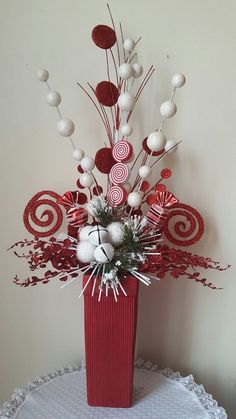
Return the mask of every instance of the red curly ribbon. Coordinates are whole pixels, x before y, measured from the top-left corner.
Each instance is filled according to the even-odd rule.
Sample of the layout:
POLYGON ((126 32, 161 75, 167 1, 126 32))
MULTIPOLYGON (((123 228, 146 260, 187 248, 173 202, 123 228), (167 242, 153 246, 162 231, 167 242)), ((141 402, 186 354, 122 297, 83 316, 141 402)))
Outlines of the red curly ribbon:
POLYGON ((52 235, 57 232, 61 225, 63 220, 63 216, 62 211, 59 205, 51 199, 46 198, 40 199, 43 195, 47 195, 53 198, 57 201, 61 196, 52 191, 41 191, 33 196, 27 205, 24 211, 23 218, 24 224, 26 228, 29 232, 35 236, 40 237, 47 237, 52 235), (37 212, 38 208, 43 205, 47 205, 52 208, 43 210, 42 214, 38 217, 37 212), (37 230, 31 225, 33 222, 37 227, 46 228, 50 228, 43 231, 37 230))
POLYGON ((204 222, 201 216, 197 210, 190 206, 185 204, 180 203, 175 205, 173 209, 169 212, 168 216, 163 232, 168 240, 176 245, 181 246, 189 246, 194 244, 199 241, 203 234, 204 230, 204 222), (170 232, 170 227, 172 219, 177 216, 181 216, 185 218, 185 220, 180 220, 175 222, 172 227, 172 229, 170 232), (172 234, 175 233, 175 235, 172 234))

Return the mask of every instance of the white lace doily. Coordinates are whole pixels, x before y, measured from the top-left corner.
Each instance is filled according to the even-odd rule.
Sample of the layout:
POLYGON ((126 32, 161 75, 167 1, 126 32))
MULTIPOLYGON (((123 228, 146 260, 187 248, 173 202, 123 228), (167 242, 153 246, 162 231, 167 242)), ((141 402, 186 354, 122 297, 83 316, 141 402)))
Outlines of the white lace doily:
POLYGON ((81 366, 65 368, 52 373, 47 376, 37 378, 24 389, 15 391, 10 401, 5 403, 0 411, 0 419, 10 418, 19 419, 73 419, 126 418, 187 419, 223 419, 227 418, 225 410, 219 406, 212 396, 206 393, 204 387, 195 383, 192 375, 183 378, 179 373, 175 373, 170 369, 159 370, 157 366, 149 362, 145 363, 141 360, 137 360, 135 365, 134 384, 134 397, 133 406, 128 409, 118 409, 87 406, 86 398, 85 369, 81 366))

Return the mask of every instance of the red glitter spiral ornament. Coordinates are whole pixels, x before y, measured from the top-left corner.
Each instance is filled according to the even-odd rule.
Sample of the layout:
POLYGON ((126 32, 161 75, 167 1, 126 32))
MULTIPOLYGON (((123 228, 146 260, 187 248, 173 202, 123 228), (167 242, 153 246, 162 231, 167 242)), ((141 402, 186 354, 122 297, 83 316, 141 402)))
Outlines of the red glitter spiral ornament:
POLYGON ((108 202, 111 206, 116 207, 125 203, 127 199, 127 193, 125 189, 118 185, 110 187, 107 193, 107 198, 108 202))
POLYGON ((106 25, 98 25, 92 29, 92 39, 96 46, 103 49, 110 49, 116 42, 116 35, 114 30, 110 27, 106 25))
POLYGON ((129 176, 129 170, 127 166, 125 164, 121 163, 116 163, 112 168, 110 172, 110 178, 113 184, 120 184, 126 182, 129 176))
POLYGON ((61 209, 57 202, 55 202, 51 199, 45 198, 40 198, 44 195, 48 195, 56 201, 61 198, 60 195, 52 191, 41 191, 34 195, 27 205, 24 211, 23 218, 24 224, 27 230, 33 235, 39 237, 46 237, 50 236, 54 234, 58 231, 62 224, 63 218, 63 214, 61 209), (42 206, 49 206, 49 209, 44 209, 40 216, 38 213, 38 209, 42 206), (47 230, 41 231, 35 227, 43 228, 47 230), (33 222, 35 226, 31 226, 33 222))
POLYGON ((201 239, 204 232, 204 222, 200 214, 197 210, 190 206, 186 204, 178 203, 174 207, 169 213, 163 232, 168 240, 176 245, 181 246, 189 246, 194 244, 201 239), (172 230, 171 225, 174 217, 180 217, 184 217, 184 220, 179 220, 172 224, 172 230))

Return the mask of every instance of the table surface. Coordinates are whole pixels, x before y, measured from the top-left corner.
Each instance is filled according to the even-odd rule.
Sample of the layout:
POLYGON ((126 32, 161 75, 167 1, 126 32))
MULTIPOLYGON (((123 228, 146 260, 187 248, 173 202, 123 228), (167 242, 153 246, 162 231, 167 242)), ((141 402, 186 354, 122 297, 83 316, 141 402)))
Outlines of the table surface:
POLYGON ((86 400, 86 375, 83 365, 63 369, 52 373, 44 377, 38 377, 23 390, 16 390, 10 401, 5 403, 0 413, 0 418, 29 419, 67 419, 132 418, 181 419, 225 419, 227 416, 224 409, 218 405, 211 395, 207 394, 203 386, 196 384, 192 376, 183 377, 169 369, 161 370, 150 362, 145 363, 139 359, 136 363, 134 375, 134 393, 133 406, 128 409, 119 408, 119 409, 88 406, 86 400))

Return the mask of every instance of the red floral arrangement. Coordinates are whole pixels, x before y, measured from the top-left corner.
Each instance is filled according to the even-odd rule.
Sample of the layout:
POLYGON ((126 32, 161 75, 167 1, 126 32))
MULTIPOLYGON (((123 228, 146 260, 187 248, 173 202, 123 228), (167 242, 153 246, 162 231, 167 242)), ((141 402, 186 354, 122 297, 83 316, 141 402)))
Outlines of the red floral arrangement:
POLYGON ((76 148, 73 135, 76 128, 72 120, 63 117, 60 110, 61 96, 57 91, 52 91, 48 83, 49 75, 48 70, 42 69, 37 72, 38 79, 48 87, 47 104, 55 107, 59 116, 57 130, 60 135, 69 139, 73 149, 73 157, 78 165, 79 178, 76 183, 76 189, 61 196, 51 191, 43 191, 36 194, 27 205, 24 212, 24 225, 35 238, 22 240, 11 247, 16 256, 26 259, 32 275, 23 280, 15 276, 14 283, 23 287, 45 284, 57 277, 66 286, 85 274, 90 274, 81 294, 92 280, 94 294, 95 286, 99 287, 99 300, 104 293, 112 292, 116 301, 120 292, 125 293, 125 278, 131 275, 148 286, 152 280, 161 279, 168 273, 175 279, 185 277, 212 289, 218 288, 201 275, 198 269, 210 269, 223 270, 218 263, 209 258, 200 256, 162 244, 163 237, 177 246, 190 246, 200 240, 204 231, 204 222, 198 211, 190 206, 180 202, 166 187, 164 183, 172 174, 169 168, 161 169, 159 179, 152 179, 153 168, 168 154, 177 150, 180 141, 167 139, 163 131, 166 121, 176 114, 177 108, 173 100, 177 89, 185 85, 185 75, 175 74, 172 79, 172 91, 169 99, 160 106, 161 122, 141 143, 141 148, 135 157, 132 142, 133 129, 130 121, 136 104, 155 70, 151 65, 143 77, 143 67, 137 60, 135 49, 141 38, 136 41, 124 38, 121 23, 118 33, 108 5, 112 26, 98 25, 92 31, 92 39, 95 45, 104 51, 107 71, 106 79, 93 86, 88 82, 88 90, 78 83, 90 100, 100 118, 105 130, 107 144, 96 152, 94 158, 86 155, 84 150, 76 148), (59 231, 63 221, 63 210, 67 219, 68 227, 67 232, 54 236, 59 231), (95 169, 104 174, 106 187, 98 184, 95 169), (34 273, 40 269, 40 276, 34 273), (40 216, 40 207, 44 208, 40 216))

